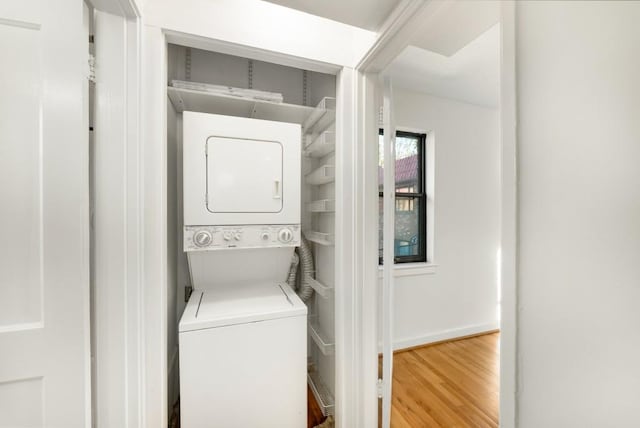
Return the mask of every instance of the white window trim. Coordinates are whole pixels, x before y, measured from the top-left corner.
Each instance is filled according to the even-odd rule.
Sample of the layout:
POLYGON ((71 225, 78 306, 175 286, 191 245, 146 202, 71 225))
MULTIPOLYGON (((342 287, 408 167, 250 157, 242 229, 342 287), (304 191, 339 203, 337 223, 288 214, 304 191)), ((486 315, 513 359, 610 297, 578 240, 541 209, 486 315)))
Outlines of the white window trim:
MULTIPOLYGON (((435 253, 435 150, 435 131, 401 126, 397 126, 396 131, 426 135, 424 151, 426 171, 425 175, 426 211, 426 233, 427 237, 426 248, 426 262, 404 263, 395 264, 394 268, 395 270, 394 277, 410 276, 426 274, 435 274, 437 264, 433 262, 435 253)), ((378 265, 378 277, 382 278, 382 265, 378 265)))
MULTIPOLYGON (((428 262, 419 262, 417 263, 406 263, 396 264, 394 267, 394 277, 418 276, 421 275, 431 275, 436 273, 437 268, 439 265, 434 263, 428 262)), ((378 277, 380 280, 383 276, 383 266, 378 266, 378 277)))

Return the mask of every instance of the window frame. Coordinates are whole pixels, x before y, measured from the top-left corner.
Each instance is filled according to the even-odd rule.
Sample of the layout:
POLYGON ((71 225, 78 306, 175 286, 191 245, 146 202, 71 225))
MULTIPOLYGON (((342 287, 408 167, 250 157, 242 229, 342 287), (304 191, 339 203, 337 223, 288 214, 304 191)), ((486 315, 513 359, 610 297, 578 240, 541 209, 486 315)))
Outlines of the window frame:
MULTIPOLYGON (((418 221, 418 235, 423 239, 419 239, 418 255, 414 255, 398 256, 394 254, 394 265, 409 263, 427 263, 427 221, 428 209, 427 205, 428 201, 426 190, 427 183, 426 170, 426 142, 427 134, 425 133, 396 130, 396 137, 418 138, 418 181, 419 191, 411 193, 405 192, 395 193, 395 203, 399 199, 410 199, 417 200, 419 204, 418 221)), ((379 255, 379 265, 383 265, 383 257, 379 255)), ((383 135, 383 129, 380 127, 378 136, 383 135)), ((379 190, 379 198, 383 197, 384 192, 379 190)))

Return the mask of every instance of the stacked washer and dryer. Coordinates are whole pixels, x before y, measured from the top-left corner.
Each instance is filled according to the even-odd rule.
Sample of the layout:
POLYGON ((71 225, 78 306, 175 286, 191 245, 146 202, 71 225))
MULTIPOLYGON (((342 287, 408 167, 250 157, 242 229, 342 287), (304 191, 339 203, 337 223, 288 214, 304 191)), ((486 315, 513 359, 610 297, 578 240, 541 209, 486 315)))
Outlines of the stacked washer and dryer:
POLYGON ((306 425, 307 307, 286 283, 295 247, 300 245, 301 126, 294 124, 184 111, 183 118, 184 248, 188 257, 189 271, 194 289, 179 324, 181 418, 182 428, 217 427, 259 427, 300 428, 306 425))

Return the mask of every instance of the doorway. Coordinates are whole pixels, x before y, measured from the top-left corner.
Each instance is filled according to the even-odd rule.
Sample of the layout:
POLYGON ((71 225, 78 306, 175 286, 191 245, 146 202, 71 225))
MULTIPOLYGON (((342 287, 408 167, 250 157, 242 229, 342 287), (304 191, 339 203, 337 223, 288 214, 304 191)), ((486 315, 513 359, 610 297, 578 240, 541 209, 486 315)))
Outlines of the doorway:
POLYGON ((424 5, 410 4, 400 14, 402 23, 392 23, 387 42, 364 59, 359 68, 377 95, 367 98, 380 108, 363 122, 366 143, 378 142, 378 200, 379 264, 378 313, 379 393, 379 426, 444 426, 480 423, 489 426, 512 426, 515 383, 515 324, 514 307, 515 199, 513 189, 516 171, 511 158, 513 147, 513 78, 512 7, 511 3, 455 1, 424 5), (485 400, 465 401, 472 392, 469 383, 475 383, 485 400), (424 137, 424 146, 409 147, 406 136, 424 137), (407 191, 406 180, 413 176, 416 186, 407 191), (443 366, 446 361, 458 361, 452 368, 443 366), (409 249, 422 247, 427 249, 406 254, 409 249), (463 380, 463 389, 450 379, 463 380), (472 407, 479 412, 464 412, 472 407))

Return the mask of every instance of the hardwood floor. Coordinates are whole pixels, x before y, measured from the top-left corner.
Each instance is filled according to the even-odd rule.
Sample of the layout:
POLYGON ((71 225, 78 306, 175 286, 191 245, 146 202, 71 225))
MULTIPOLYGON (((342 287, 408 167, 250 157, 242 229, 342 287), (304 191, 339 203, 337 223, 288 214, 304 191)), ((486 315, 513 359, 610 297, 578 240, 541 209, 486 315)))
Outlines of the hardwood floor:
POLYGON ((468 427, 498 427, 499 393, 499 332, 485 335, 427 346, 397 353, 394 356, 392 415, 392 428, 468 427))
MULTIPOLYGON (((427 428, 498 427, 499 391, 499 332, 431 345, 395 353, 394 358, 392 413, 391 427, 396 428, 427 428)), ((308 428, 312 428, 326 420, 310 389, 308 387, 308 428)), ((173 427, 179 427, 179 403, 174 406, 175 418, 173 427)))
POLYGON ((307 425, 308 428, 312 428, 322 423, 326 418, 324 417, 320 408, 316 401, 314 396, 310 388, 308 386, 307 390, 308 400, 308 410, 307 414, 308 418, 307 425))

